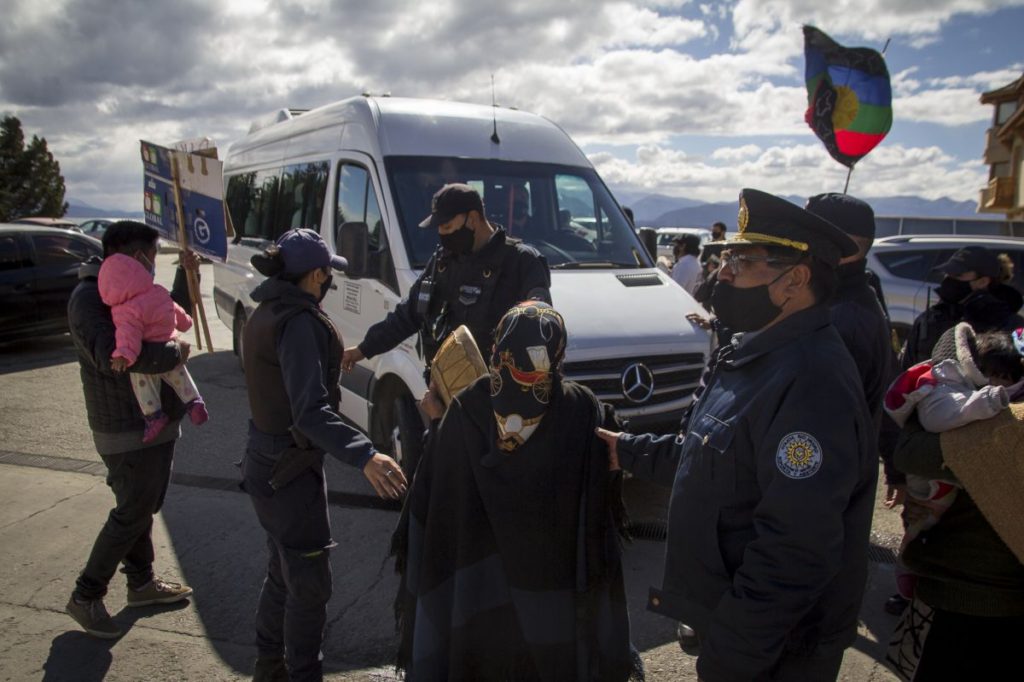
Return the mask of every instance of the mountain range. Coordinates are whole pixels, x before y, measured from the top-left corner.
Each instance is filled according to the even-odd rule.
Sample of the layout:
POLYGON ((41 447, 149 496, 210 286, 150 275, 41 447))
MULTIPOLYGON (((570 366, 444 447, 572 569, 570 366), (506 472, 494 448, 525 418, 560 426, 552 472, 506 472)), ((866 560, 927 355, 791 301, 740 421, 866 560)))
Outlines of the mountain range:
MULTIPOLYGON (((736 201, 709 203, 657 194, 645 194, 627 191, 613 191, 621 205, 633 208, 637 226, 665 227, 669 226, 692 227, 709 227, 715 221, 725 222, 729 230, 734 230, 738 207, 736 201)), ((980 214, 976 212, 977 204, 972 201, 957 201, 947 198, 931 200, 913 196, 892 196, 866 199, 878 216, 982 218, 1006 219, 998 215, 980 214)), ((801 206, 806 202, 804 197, 793 195, 784 198, 801 206)))
POLYGON ((71 218, 129 218, 142 220, 144 215, 142 211, 131 212, 113 209, 98 208, 83 201, 72 198, 66 198, 69 207, 64 217, 71 218))
MULTIPOLYGON (((738 206, 735 201, 712 203, 706 203, 690 199, 657 194, 646 194, 627 190, 613 191, 621 205, 633 208, 637 225, 654 227, 675 226, 709 227, 715 221, 725 222, 730 230, 734 230, 738 206)), ((957 201, 947 198, 931 200, 913 196, 874 197, 868 200, 877 216, 950 217, 965 217, 1002 219, 999 215, 977 214, 975 201, 957 201)), ((65 217, 78 218, 93 218, 97 217, 142 219, 143 213, 99 208, 73 198, 68 198, 69 208, 65 217)), ((797 205, 804 205, 805 198, 795 195, 785 197, 797 205)))

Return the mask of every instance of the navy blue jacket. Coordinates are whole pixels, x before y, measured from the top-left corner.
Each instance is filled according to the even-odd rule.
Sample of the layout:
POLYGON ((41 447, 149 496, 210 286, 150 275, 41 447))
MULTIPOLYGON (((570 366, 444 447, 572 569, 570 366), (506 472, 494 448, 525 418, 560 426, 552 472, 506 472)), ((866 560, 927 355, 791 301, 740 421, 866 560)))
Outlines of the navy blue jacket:
MULTIPOLYGON (((276 338, 247 339, 243 351, 246 355, 247 387, 251 392, 265 373, 278 375, 287 395, 259 396, 262 400, 275 401, 290 408, 290 420, 313 445, 345 463, 362 469, 376 451, 364 434, 347 424, 338 413, 337 376, 339 365, 333 373, 331 368, 339 363, 341 357, 331 358, 331 336, 334 332, 312 313, 302 309, 318 305, 314 297, 293 284, 276 278, 268 278, 252 292, 252 299, 260 305, 248 324, 252 324, 267 306, 278 306, 283 323, 275 330, 276 338), (258 343, 273 346, 273 353, 259 353, 258 343), (276 367, 267 357, 276 358, 276 367), (291 309, 297 309, 296 314, 288 314, 291 309)), ((250 440, 261 435, 250 430, 250 440)), ((341 340, 334 341, 340 353, 341 340)))
POLYGON ((863 269, 863 260, 840 268, 838 291, 829 303, 832 321, 851 355, 859 372, 868 406, 878 430, 879 453, 884 463, 887 481, 893 484, 905 482, 905 476, 893 467, 892 458, 900 429, 883 410, 883 398, 888 387, 897 376, 897 357, 892 345, 891 327, 878 295, 869 282, 869 273, 863 269))
POLYGON ((833 325, 827 306, 817 306, 797 313, 751 338, 739 341, 735 351, 720 360, 691 417, 685 436, 621 435, 617 446, 622 466, 639 476, 672 486, 663 588, 651 590, 649 608, 693 626, 702 638, 698 672, 706 682, 751 680, 771 669, 781 655, 812 656, 839 653, 855 639, 859 609, 867 575, 867 554, 877 474, 875 428, 865 401, 857 369, 833 325))

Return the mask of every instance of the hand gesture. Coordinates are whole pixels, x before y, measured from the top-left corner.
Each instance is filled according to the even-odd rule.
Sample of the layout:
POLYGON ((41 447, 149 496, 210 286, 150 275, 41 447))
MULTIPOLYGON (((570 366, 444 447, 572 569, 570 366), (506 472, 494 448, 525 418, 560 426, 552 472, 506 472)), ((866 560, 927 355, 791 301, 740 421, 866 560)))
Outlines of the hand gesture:
POLYGON ((605 442, 608 448, 609 466, 609 471, 616 471, 622 469, 618 460, 617 445, 617 441, 620 433, 614 432, 598 427, 595 431, 598 437, 605 442))
POLYGON ((377 493, 380 498, 397 499, 405 493, 408 483, 401 468, 395 460, 388 456, 380 453, 374 453, 363 469, 364 474, 377 493))
POLYGON ((199 271, 200 259, 193 251, 185 249, 180 252, 179 261, 179 266, 188 271, 199 271))
POLYGON ((435 384, 432 381, 419 402, 420 409, 431 421, 441 419, 444 415, 446 409, 439 395, 435 384))
POLYGON ((342 361, 341 366, 343 371, 348 371, 352 370, 356 363, 366 358, 357 346, 353 346, 344 350, 342 357, 342 361))
POLYGON ((110 362, 112 371, 119 373, 124 372, 128 368, 129 364, 127 358, 119 356, 111 358, 110 362))
POLYGON ((711 330, 711 324, 709 319, 702 316, 697 313, 689 313, 684 317, 689 321, 704 330, 711 330))

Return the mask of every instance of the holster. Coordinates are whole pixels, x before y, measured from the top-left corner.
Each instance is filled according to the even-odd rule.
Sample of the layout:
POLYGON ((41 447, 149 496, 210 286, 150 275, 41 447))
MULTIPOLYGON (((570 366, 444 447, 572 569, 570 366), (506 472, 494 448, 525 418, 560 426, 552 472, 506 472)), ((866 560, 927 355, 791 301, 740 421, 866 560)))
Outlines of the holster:
POLYGON ((314 446, 299 430, 292 426, 290 430, 296 443, 296 447, 289 447, 282 452, 272 470, 269 484, 274 491, 281 489, 307 470, 322 466, 324 452, 314 446))

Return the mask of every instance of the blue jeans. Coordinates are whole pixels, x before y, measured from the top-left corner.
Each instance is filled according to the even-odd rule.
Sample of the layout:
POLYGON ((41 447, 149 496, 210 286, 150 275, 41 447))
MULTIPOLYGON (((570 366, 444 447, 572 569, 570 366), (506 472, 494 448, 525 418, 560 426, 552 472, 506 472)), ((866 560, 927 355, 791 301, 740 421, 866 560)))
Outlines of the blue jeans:
POLYGON ((261 525, 266 532, 269 557, 267 571, 259 598, 256 621, 258 656, 263 657, 284 657, 292 680, 322 680, 322 643, 328 603, 332 593, 332 579, 329 551, 334 545, 331 540, 325 481, 322 468, 307 470, 281 489, 274 491, 268 484, 277 455, 291 440, 254 433, 250 430, 249 447, 243 460, 243 488, 249 495, 261 525))
POLYGON ((119 563, 123 562, 129 588, 140 588, 153 579, 154 552, 151 537, 153 517, 162 507, 170 477, 175 440, 155 446, 119 454, 101 456, 108 471, 106 481, 115 496, 115 504, 97 537, 85 567, 76 582, 75 595, 81 600, 103 598, 119 563))

